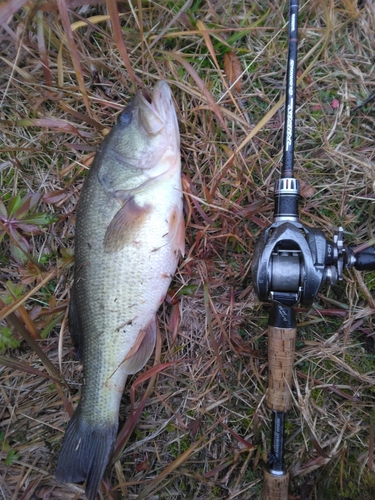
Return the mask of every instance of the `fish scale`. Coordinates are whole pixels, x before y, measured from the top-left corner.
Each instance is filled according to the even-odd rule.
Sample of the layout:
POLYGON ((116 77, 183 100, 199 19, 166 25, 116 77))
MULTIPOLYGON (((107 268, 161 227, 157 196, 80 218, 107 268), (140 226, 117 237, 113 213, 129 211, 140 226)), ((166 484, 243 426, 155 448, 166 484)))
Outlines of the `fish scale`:
POLYGON ((140 91, 120 116, 118 122, 101 145, 83 186, 77 209, 75 266, 68 325, 83 363, 83 382, 80 402, 67 428, 57 465, 56 478, 62 482, 86 482, 86 495, 89 500, 94 500, 117 434, 119 407, 127 375, 135 373, 143 367, 153 352, 156 336, 156 313, 163 301, 176 268, 180 254, 184 252, 184 224, 182 212, 182 198, 178 125, 169 87, 164 81, 155 85, 151 101, 140 91))

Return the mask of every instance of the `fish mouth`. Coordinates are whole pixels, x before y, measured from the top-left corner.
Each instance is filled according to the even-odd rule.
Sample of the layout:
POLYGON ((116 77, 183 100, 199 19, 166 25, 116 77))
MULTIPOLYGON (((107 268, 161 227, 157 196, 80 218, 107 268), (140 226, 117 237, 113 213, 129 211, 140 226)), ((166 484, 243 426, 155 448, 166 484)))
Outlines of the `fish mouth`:
POLYGON ((152 104, 152 98, 151 96, 146 90, 142 90, 141 92, 145 100, 150 104, 152 104))
POLYGON ((171 107, 174 111, 169 85, 164 81, 158 81, 155 85, 151 96, 146 90, 141 90, 138 92, 139 104, 139 120, 146 132, 153 135, 160 133, 165 126, 171 113, 171 107))

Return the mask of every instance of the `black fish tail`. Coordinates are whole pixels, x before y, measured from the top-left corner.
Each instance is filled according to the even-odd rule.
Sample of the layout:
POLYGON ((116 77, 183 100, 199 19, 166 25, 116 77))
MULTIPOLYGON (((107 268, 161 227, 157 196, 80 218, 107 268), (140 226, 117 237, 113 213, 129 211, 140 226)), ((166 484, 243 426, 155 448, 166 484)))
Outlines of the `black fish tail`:
POLYGON ((76 483, 86 481, 86 489, 85 493, 88 500, 95 500, 105 469, 108 463, 109 458, 117 432, 118 424, 110 422, 111 423, 88 424, 82 416, 79 406, 71 418, 67 428, 58 460, 56 472, 56 480, 63 483, 68 482, 76 483))

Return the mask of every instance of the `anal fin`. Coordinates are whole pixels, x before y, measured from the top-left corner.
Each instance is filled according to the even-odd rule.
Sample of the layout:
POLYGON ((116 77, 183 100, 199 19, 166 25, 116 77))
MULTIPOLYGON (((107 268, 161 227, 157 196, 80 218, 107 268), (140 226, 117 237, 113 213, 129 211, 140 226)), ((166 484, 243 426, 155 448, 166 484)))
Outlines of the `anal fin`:
POLYGON ((135 343, 123 362, 122 366, 127 374, 133 374, 142 369, 147 362, 154 350, 156 339, 156 317, 154 316, 147 326, 139 332, 137 339, 135 343))

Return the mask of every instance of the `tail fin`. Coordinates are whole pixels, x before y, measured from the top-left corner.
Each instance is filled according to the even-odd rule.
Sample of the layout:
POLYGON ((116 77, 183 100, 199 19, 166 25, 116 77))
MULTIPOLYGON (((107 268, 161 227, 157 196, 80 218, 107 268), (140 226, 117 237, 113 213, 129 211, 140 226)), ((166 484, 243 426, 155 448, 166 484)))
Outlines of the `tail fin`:
POLYGON ((94 426, 87 423, 80 412, 80 408, 78 407, 71 419, 68 425, 58 460, 56 472, 56 480, 59 482, 72 482, 74 483, 86 481, 86 496, 88 500, 95 500, 112 448, 117 432, 118 424, 106 423, 98 424, 94 426))

